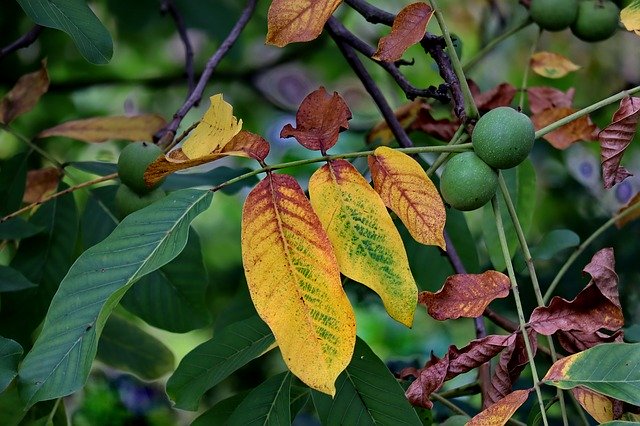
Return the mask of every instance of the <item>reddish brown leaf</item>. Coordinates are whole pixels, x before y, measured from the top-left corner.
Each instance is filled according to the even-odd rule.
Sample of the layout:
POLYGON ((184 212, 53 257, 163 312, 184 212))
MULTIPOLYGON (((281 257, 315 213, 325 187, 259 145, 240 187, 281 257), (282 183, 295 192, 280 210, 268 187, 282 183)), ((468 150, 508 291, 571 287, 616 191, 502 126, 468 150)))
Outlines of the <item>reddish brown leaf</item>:
POLYGON ((424 36, 426 32, 426 27, 433 14, 433 10, 430 6, 423 2, 418 2, 406 6, 398 13, 393 23, 390 34, 381 38, 378 44, 377 50, 373 56, 373 59, 388 62, 394 62, 399 60, 407 49, 421 40, 424 36))
POLYGON ((496 271, 487 271, 482 274, 456 274, 447 278, 441 290, 435 293, 425 291, 419 294, 419 303, 426 305, 429 315, 438 320, 455 319, 461 317, 474 318, 482 315, 483 310, 495 299, 507 297, 510 289, 510 279, 505 275, 496 271))
MULTIPOLYGON (((415 121, 422 106, 426 102, 421 97, 412 102, 402 106, 395 111, 394 114, 398 120, 405 129, 409 128, 415 121)), ((390 145, 395 138, 389 127, 387 122, 384 120, 375 125, 369 132, 366 137, 366 143, 369 144, 377 143, 381 145, 390 145)))
POLYGON ((582 272, 588 273, 592 278, 589 284, 593 284, 598 287, 601 293, 616 306, 621 309, 618 287, 618 276, 615 270, 615 260, 613 248, 604 248, 597 252, 592 258, 589 264, 586 265, 582 272))
POLYGON ((430 361, 428 361, 424 369, 417 371, 416 378, 406 391, 405 395, 412 405, 424 407, 430 409, 434 406, 430 399, 430 395, 437 390, 443 385, 449 366, 449 362, 448 353, 441 360, 432 354, 430 361))
POLYGON ((49 85, 49 78, 46 67, 46 61, 43 61, 41 68, 37 71, 26 74, 19 78, 14 86, 0 101, 0 122, 7 124, 17 117, 31 110, 37 103, 42 95, 47 92, 49 85))
POLYGON ((572 107, 573 97, 575 93, 575 89, 571 88, 566 93, 551 87, 534 87, 527 89, 530 109, 534 115, 547 109, 556 108, 568 108, 572 107))
POLYGON ((62 136, 92 143, 99 143, 117 139, 133 141, 144 140, 151 140, 154 134, 163 127, 166 123, 163 117, 156 114, 142 114, 133 116, 114 116, 98 117, 69 121, 45 130, 38 134, 39 138, 54 136, 62 136))
POLYGON ((621 161, 625 151, 633 139, 640 120, 640 97, 629 97, 622 99, 618 110, 614 113, 611 124, 606 127, 598 134, 598 138, 601 148, 601 159, 604 183, 605 188, 610 188, 628 177, 632 175, 627 170, 620 166, 621 161))
POLYGON ((268 31, 266 39, 267 43, 282 47, 292 42, 301 42, 313 40, 319 36, 325 24, 343 0, 273 0, 269 8, 268 15, 268 31))
POLYGON ((232 138, 222 149, 221 153, 228 155, 240 156, 244 156, 252 158, 258 161, 264 161, 269 153, 270 149, 269 143, 265 139, 258 135, 247 131, 240 131, 237 135, 232 138))
MULTIPOLYGON (((640 210, 635 210, 635 211, 620 219, 616 221, 616 227, 620 228, 629 223, 639 218, 640 216, 640 210)), ((625 211, 634 206, 640 202, 640 192, 639 192, 631 198, 626 205, 619 210, 618 213, 619 214, 625 211)))
POLYGON ((62 174, 59 169, 52 167, 35 170, 30 170, 27 174, 27 178, 25 187, 25 191, 23 195, 23 202, 28 203, 33 203, 41 201, 45 195, 56 190, 57 187, 62 174))
POLYGON ((580 352, 603 343, 622 342, 623 340, 623 330, 619 330, 611 335, 609 335, 599 331, 592 333, 587 333, 579 331, 559 331, 555 334, 560 344, 567 352, 571 354, 580 352))
POLYGON ((418 130, 443 140, 450 140, 453 136, 460 125, 457 120, 441 119, 435 119, 431 114, 431 105, 427 104, 423 104, 422 108, 419 110, 417 118, 411 126, 411 130, 418 130))
POLYGON ((503 398, 471 419, 465 426, 500 426, 504 425, 524 402, 528 399, 528 396, 532 389, 527 389, 525 390, 518 390, 514 391, 503 398))
POLYGON ((332 147, 337 142, 339 133, 349 127, 348 121, 352 118, 351 112, 342 97, 336 92, 329 96, 323 86, 305 97, 296 114, 296 129, 289 124, 285 125, 280 134, 281 138, 295 137, 299 143, 308 149, 324 152, 332 147))
POLYGON ((473 93, 473 95, 476 105, 481 112, 487 111, 503 106, 509 106, 515 96, 517 89, 509 83, 502 83, 487 91, 482 93, 479 92, 473 93))
MULTIPOLYGON (((583 116, 555 130, 544 135, 543 138, 549 142, 553 146, 558 149, 565 149, 575 142, 583 140, 593 140, 598 129, 592 122, 588 116, 583 116)), ((536 130, 540 130, 550 124, 575 112, 575 109, 568 107, 560 107, 558 108, 552 108, 544 110, 532 116, 532 120, 536 130)))

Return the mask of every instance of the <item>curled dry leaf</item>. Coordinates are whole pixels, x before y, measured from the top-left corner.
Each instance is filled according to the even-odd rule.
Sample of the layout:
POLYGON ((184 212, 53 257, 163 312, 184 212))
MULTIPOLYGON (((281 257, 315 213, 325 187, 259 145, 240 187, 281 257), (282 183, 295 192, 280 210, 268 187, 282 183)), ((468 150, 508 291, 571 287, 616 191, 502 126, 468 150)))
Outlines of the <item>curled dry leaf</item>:
POLYGON ((529 394, 532 389, 528 389, 524 390, 518 390, 514 391, 495 403, 472 418, 465 426, 501 426, 505 424, 528 398, 529 394))
MULTIPOLYGON (((395 111, 394 114, 404 129, 408 129, 415 121, 422 106, 426 102, 421 97, 411 102, 402 106, 395 111)), ((389 127, 387 122, 384 120, 375 125, 369 132, 366 137, 366 143, 371 144, 390 145, 395 138, 389 127)))
POLYGON ((266 43, 281 47, 293 42, 301 42, 313 40, 320 35, 325 24, 337 8, 343 2, 340 0, 273 0, 268 11, 268 30, 266 38, 266 43))
POLYGON ((572 72, 582 68, 561 55, 550 52, 537 52, 531 56, 530 63, 531 68, 535 73, 544 77, 554 79, 561 78, 572 72))
POLYGON ((566 93, 554 88, 542 86, 544 87, 532 87, 527 89, 530 111, 535 115, 547 109, 556 108, 568 108, 572 107, 573 99, 575 92, 575 88, 570 88, 566 93))
POLYGON ((610 398, 593 391, 585 387, 579 386, 570 390, 581 406, 599 423, 603 423, 614 420, 613 411, 613 404, 610 398))
POLYGON ((11 90, 0 100, 0 122, 7 124, 17 117, 31 110, 37 103, 42 95, 47 92, 49 85, 49 78, 46 66, 46 60, 42 62, 41 68, 37 71, 23 75, 18 80, 11 90))
POLYGON ((394 62, 399 60, 407 49, 421 40, 424 36, 426 32, 426 28, 433 14, 433 9, 427 4, 423 2, 417 2, 406 6, 399 12, 394 20, 390 33, 379 40, 378 47, 372 58, 376 60, 388 62, 394 62))
POLYGON ((324 152, 334 146, 338 139, 339 133, 347 129, 352 116, 348 106, 341 96, 335 91, 331 96, 324 87, 320 88, 309 94, 302 102, 296 114, 296 129, 289 124, 285 125, 281 131, 280 137, 285 138, 293 137, 307 149, 324 152))
POLYGON ((631 3, 626 7, 622 9, 620 15, 620 19, 623 24, 628 31, 633 31, 636 35, 640 36, 640 2, 636 1, 631 3))
POLYGON ((24 194, 23 195, 23 202, 28 203, 35 203, 41 201, 45 195, 56 190, 62 174, 60 170, 54 167, 50 167, 41 169, 28 171, 27 176, 24 194))
MULTIPOLYGON (((574 143, 578 141, 593 140, 598 130, 591 120, 588 116, 583 116, 555 130, 544 135, 543 138, 548 141, 551 145, 558 149, 566 149, 574 143)), ((577 111, 573 108, 567 107, 561 107, 547 109, 532 116, 531 118, 536 130, 539 130, 554 122, 570 115, 577 111)))
POLYGON ((55 136, 61 136, 92 143, 98 143, 116 139, 133 141, 144 140, 148 141, 152 139, 154 134, 163 127, 166 123, 163 117, 155 114, 144 114, 132 116, 119 116, 97 117, 66 122, 48 129, 44 130, 38 134, 39 138, 55 136))
POLYGON ((629 97, 622 99, 618 110, 614 113, 611 124, 606 127, 598 134, 598 138, 601 148, 601 158, 604 186, 608 189, 632 175, 624 167, 620 166, 621 161, 625 151, 633 139, 637 129, 640 118, 640 97, 629 97))
POLYGON ((558 331, 555 335, 564 350, 571 354, 580 352, 595 346, 605 343, 622 342, 623 340, 623 330, 619 330, 610 335, 599 331, 591 333, 573 330, 574 331, 558 331))
POLYGON ((443 287, 436 293, 425 291, 420 293, 418 301, 427 307, 429 315, 438 320, 455 319, 460 317, 473 318, 481 316, 486 307, 495 299, 507 297, 510 289, 510 279, 505 275, 496 271, 487 271, 481 274, 456 274, 447 278, 443 287))
POLYGON ((595 285, 607 299, 608 299, 616 306, 621 309, 618 286, 619 279, 615 269, 615 258, 613 248, 604 248, 595 253, 590 262, 584 267, 583 272, 588 273, 592 278, 589 284, 595 285))
MULTIPOLYGON (((629 223, 639 218, 640 216, 640 209, 636 209, 635 211, 620 219, 616 221, 616 227, 620 228, 629 223)), ((618 213, 619 214, 635 206, 640 202, 640 191, 630 199, 628 203, 619 210, 618 213)))

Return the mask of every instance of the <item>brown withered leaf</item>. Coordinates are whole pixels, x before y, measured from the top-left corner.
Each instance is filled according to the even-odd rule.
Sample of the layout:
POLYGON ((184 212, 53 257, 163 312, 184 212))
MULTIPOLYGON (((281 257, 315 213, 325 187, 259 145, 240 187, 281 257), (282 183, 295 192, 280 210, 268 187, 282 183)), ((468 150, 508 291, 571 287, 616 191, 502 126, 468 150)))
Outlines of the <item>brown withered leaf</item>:
MULTIPOLYGON (((635 211, 620 219, 616 221, 616 227, 621 228, 625 225, 639 218, 640 216, 640 210, 635 210, 635 211)), ((626 205, 621 208, 618 212, 619 214, 629 209, 634 206, 640 202, 640 192, 638 192, 628 201, 626 205)))
POLYGON ((442 288, 436 293, 426 291, 419 293, 418 302, 426 306, 429 315, 438 320, 455 319, 460 317, 473 318, 481 316, 483 311, 494 299, 508 297, 510 288, 510 281, 507 276, 499 272, 490 270, 480 274, 456 274, 447 278, 442 288))
POLYGON ((527 399, 532 389, 527 389, 525 390, 517 390, 512 392, 475 416, 470 421, 466 423, 466 426, 503 426, 513 415, 527 399))
MULTIPOLYGON (((419 98, 411 102, 402 106, 393 112, 394 114, 404 129, 408 129, 416 120, 419 112, 425 102, 423 98, 419 98)), ((373 144, 375 143, 387 146, 396 139, 391 131, 386 120, 382 120, 373 127, 366 136, 366 144, 373 144)))
POLYGON ((509 106, 513 100, 518 90, 512 85, 508 83, 502 83, 485 92, 481 92, 479 87, 472 80, 468 80, 470 88, 472 92, 474 100, 478 109, 483 112, 503 106, 509 106))
POLYGON ((423 38, 426 32, 426 27, 433 14, 433 9, 427 4, 423 2, 418 2, 407 5, 399 12, 394 20, 390 33, 379 40, 378 47, 372 58, 379 61, 390 62, 394 62, 399 60, 408 48, 417 43, 423 38))
POLYGON ((21 76, 13 87, 0 101, 0 123, 8 124, 15 118, 31 110, 38 102, 41 96, 47 92, 50 83, 45 61, 42 62, 41 68, 37 71, 21 76))
POLYGON ((478 367, 491 359, 505 348, 513 344, 516 338, 515 334, 509 335, 492 335, 479 339, 474 340, 464 347, 460 349, 453 345, 449 347, 447 354, 441 360, 432 355, 431 359, 424 368, 417 371, 417 378, 409 387, 405 393, 410 402, 414 405, 431 408, 432 404, 429 399, 431 394, 439 389, 445 381, 478 367))
POLYGON ((39 133, 37 137, 41 138, 55 136, 61 136, 79 140, 91 143, 99 143, 111 140, 127 140, 132 141, 145 140, 150 141, 155 133, 163 127, 166 123, 164 118, 156 114, 142 114, 133 116, 118 116, 98 117, 69 121, 45 130, 39 133))
MULTIPOLYGON (((592 122, 589 116, 583 116, 555 130, 544 135, 543 138, 548 141, 551 145, 558 149, 565 149, 575 142, 594 139, 598 129, 592 122)), ((536 114, 531 117, 533 123, 536 130, 539 130, 556 121, 576 112, 578 110, 568 107, 559 107, 544 110, 536 114)))
POLYGON ((30 170, 27 174, 25 189, 23 196, 23 202, 28 203, 35 203, 41 201, 45 195, 56 190, 62 174, 60 170, 54 167, 48 167, 42 169, 34 170, 30 170))
POLYGON ((580 352, 603 343, 622 342, 623 340, 623 330, 619 330, 610 335, 599 331, 593 333, 589 333, 573 330, 575 331, 559 331, 555 334, 561 346, 570 354, 580 352))
POLYGON ((565 57, 556 53, 543 51, 544 52, 537 52, 530 57, 530 66, 535 73, 544 77, 554 79, 561 78, 572 72, 582 68, 575 64, 565 57))
POLYGON ((575 92, 575 88, 570 88, 566 93, 554 88, 542 86, 543 87, 532 87, 527 89, 530 111, 531 109, 532 114, 537 114, 547 109, 556 108, 568 108, 572 107, 573 99, 575 92))
POLYGON ((579 386, 570 390, 575 398, 586 411, 599 423, 605 423, 614 420, 613 409, 613 403, 611 399, 603 395, 581 386, 579 386))
POLYGON ((622 99, 618 110, 614 113, 611 124, 606 127, 598 134, 598 138, 601 148, 601 158, 604 186, 608 189, 632 175, 624 167, 619 166, 625 151, 633 139, 640 120, 640 97, 628 97, 622 99))
POLYGON ((595 253, 590 262, 584 267, 583 272, 589 274, 592 278, 589 285, 595 285, 605 297, 611 301, 616 306, 621 309, 618 286, 619 279, 615 269, 615 258, 613 248, 604 248, 595 253))
POLYGON ((273 0, 268 11, 268 32, 266 38, 266 43, 281 47, 293 42, 301 42, 313 40, 320 35, 326 22, 337 8, 342 2, 342 0, 273 0))
POLYGON ((435 119, 430 112, 432 108, 430 104, 424 103, 418 112, 417 118, 411 126, 411 129, 420 131, 440 139, 447 141, 451 139, 460 125, 459 121, 447 119, 435 119))
POLYGON ((294 137, 302 145, 308 149, 324 152, 334 146, 338 139, 339 133, 347 129, 352 116, 349 108, 341 96, 335 91, 331 96, 324 87, 320 88, 309 94, 302 102, 296 114, 296 129, 289 124, 285 125, 281 131, 280 137, 285 138, 294 137))

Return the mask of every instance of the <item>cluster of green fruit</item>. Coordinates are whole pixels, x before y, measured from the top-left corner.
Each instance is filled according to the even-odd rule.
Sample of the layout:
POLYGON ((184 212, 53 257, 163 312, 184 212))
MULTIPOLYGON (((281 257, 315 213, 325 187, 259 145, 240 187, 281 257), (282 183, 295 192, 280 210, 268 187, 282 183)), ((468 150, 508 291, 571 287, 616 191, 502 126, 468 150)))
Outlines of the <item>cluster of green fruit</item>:
POLYGON ((619 26, 620 10, 619 6, 623 6, 621 1, 616 2, 608 0, 531 0, 530 11, 530 16, 542 29, 550 31, 559 31, 570 27, 573 34, 580 39, 587 42, 598 42, 609 38, 615 33, 619 26))
POLYGON ((462 153, 454 156, 447 162, 440 179, 440 188, 442 196, 447 203, 456 209, 464 211, 474 210, 486 204, 495 195, 498 185, 498 175, 496 169, 508 169, 516 166, 526 159, 533 146, 535 138, 535 131, 531 120, 524 114, 509 107, 499 107, 488 112, 479 119, 472 133, 472 144, 475 151, 462 153))
POLYGON ((151 187, 147 186, 144 180, 144 174, 148 166, 163 154, 162 150, 155 144, 144 142, 136 142, 128 145, 121 151, 118 161, 118 173, 121 183, 117 191, 115 198, 116 215, 121 219, 133 212, 143 208, 162 198, 166 195, 165 191, 158 187, 162 181, 151 187))

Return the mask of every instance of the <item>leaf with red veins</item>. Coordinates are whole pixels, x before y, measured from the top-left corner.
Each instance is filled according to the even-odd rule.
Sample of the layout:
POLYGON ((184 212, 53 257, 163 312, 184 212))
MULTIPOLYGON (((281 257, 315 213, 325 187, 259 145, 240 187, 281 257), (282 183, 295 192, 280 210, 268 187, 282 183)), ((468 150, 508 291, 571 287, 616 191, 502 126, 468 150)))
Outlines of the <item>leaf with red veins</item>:
POLYGON ((610 335, 609 335, 599 331, 592 333, 587 333, 573 330, 575 331, 558 331, 555 335, 562 347, 570 354, 577 353, 598 345, 604 343, 622 342, 624 333, 621 329, 610 335))
POLYGON ((586 265, 582 272, 588 273, 592 278, 591 283, 597 286, 603 295, 621 309, 619 297, 618 284, 618 276, 615 270, 615 260, 613 248, 604 248, 596 253, 592 258, 589 264, 586 265))
POLYGON ((557 89, 550 87, 532 87, 527 89, 530 111, 531 109, 532 114, 537 114, 547 109, 556 108, 568 108, 572 107, 573 99, 575 92, 575 88, 570 88, 567 92, 563 92, 557 89))
POLYGON ((338 139, 339 133, 349 128, 349 121, 352 117, 351 111, 341 96, 336 91, 330 96, 323 86, 319 88, 305 97, 300 106, 296 115, 296 129, 289 124, 284 126, 280 134, 281 138, 294 137, 302 145, 308 149, 324 152, 334 146, 338 139))
POLYGON ((481 316, 486 307, 495 299, 507 297, 510 290, 510 281, 507 276, 499 272, 490 270, 480 274, 456 274, 447 278, 443 287, 436 293, 425 291, 419 294, 418 302, 424 304, 427 308, 429 315, 438 320, 455 319, 460 317, 473 318, 481 316))
POLYGON ((399 12, 394 20, 390 33, 379 40, 378 47, 372 58, 379 61, 390 62, 394 62, 399 60, 408 48, 417 43, 423 38, 426 32, 426 27, 433 14, 433 9, 427 4, 423 2, 418 2, 406 6, 399 12))
POLYGON ((633 139, 637 129, 640 118, 640 97, 629 97, 621 100, 619 109, 614 113, 611 124, 606 127, 598 134, 598 138, 601 148, 601 158, 604 186, 608 189, 632 175, 625 168, 620 166, 621 161, 625 151, 633 139))

